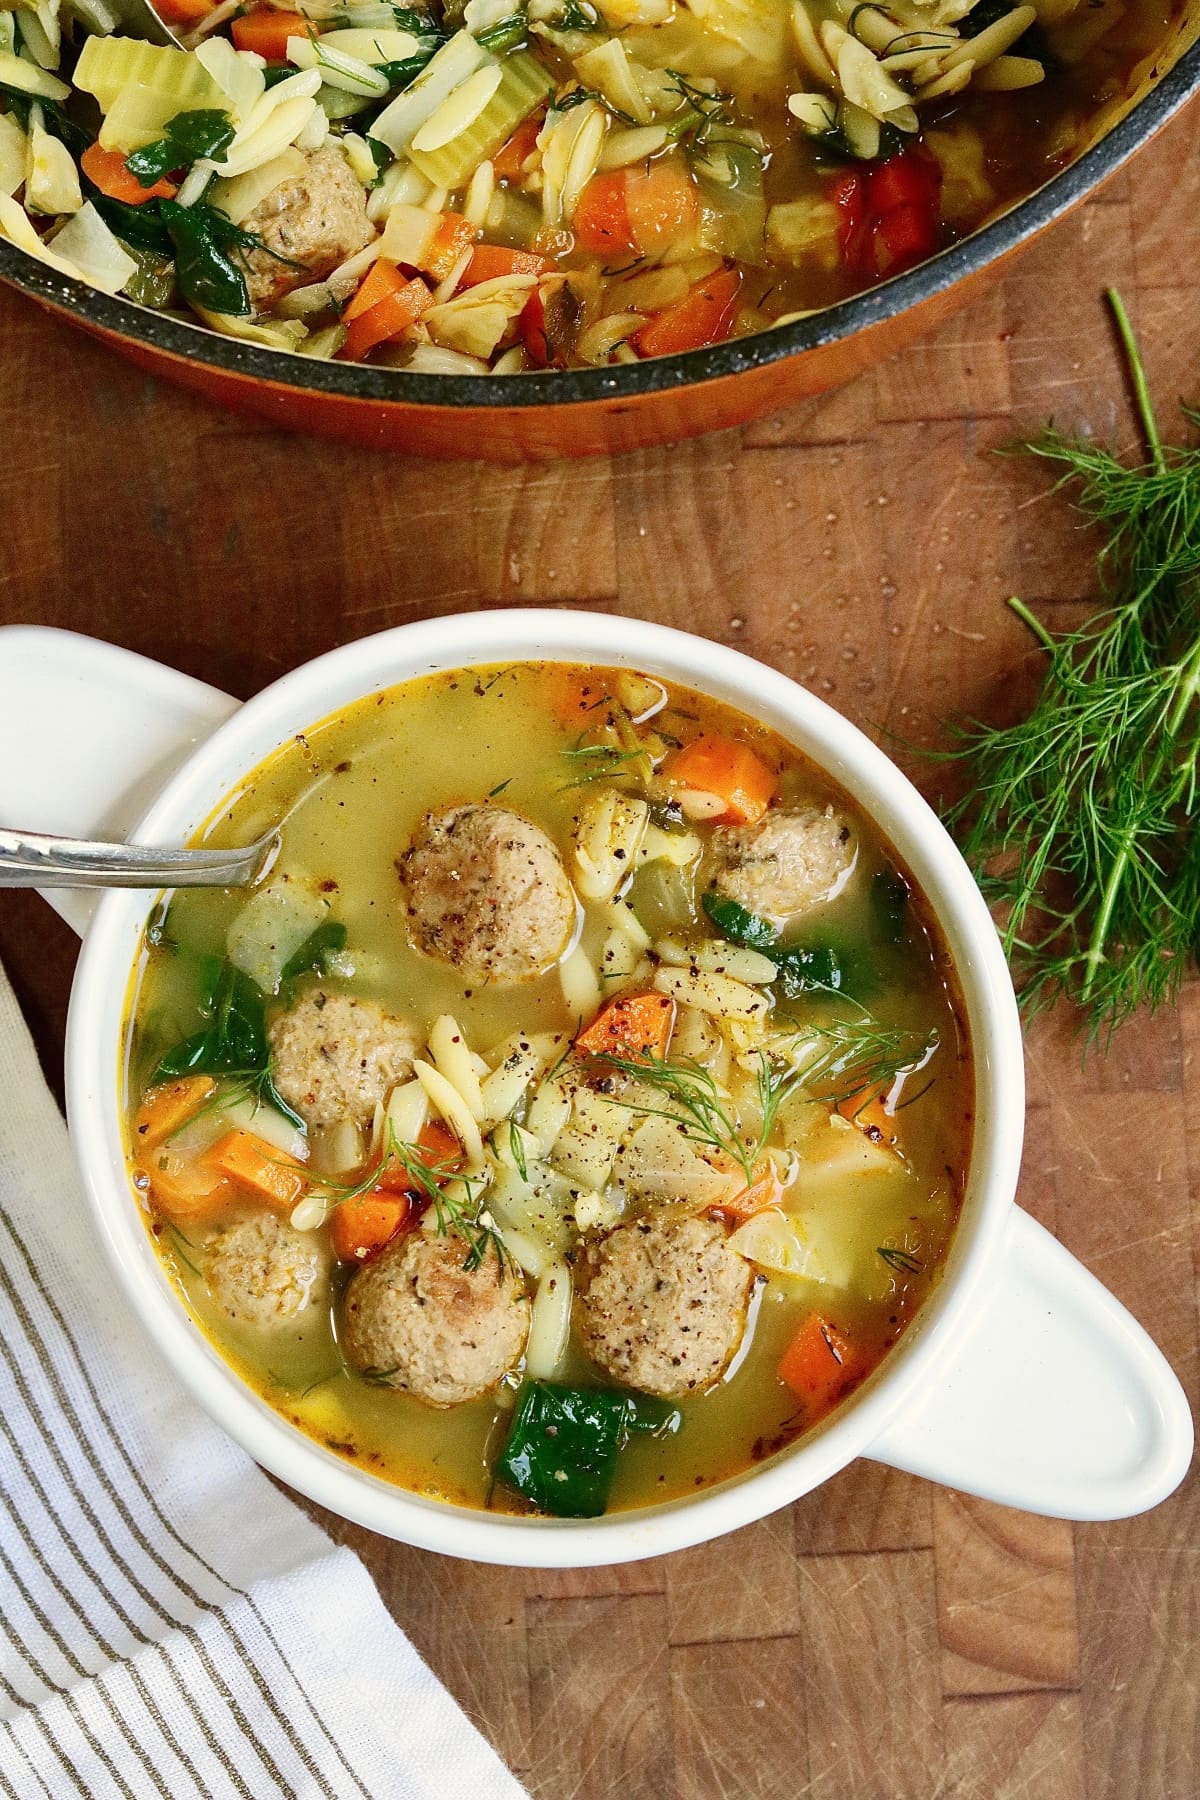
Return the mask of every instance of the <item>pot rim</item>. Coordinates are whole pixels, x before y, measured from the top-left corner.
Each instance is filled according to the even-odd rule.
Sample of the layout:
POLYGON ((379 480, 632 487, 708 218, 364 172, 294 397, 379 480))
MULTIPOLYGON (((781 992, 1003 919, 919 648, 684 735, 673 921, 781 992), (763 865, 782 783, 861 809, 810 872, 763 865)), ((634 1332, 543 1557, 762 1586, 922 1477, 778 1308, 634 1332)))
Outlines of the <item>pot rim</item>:
POLYGON ((958 971, 974 1058, 975 1128, 963 1207, 942 1280, 876 1373, 816 1431, 774 1457, 713 1488, 663 1505, 585 1522, 516 1518, 422 1497, 357 1468, 307 1436, 259 1398, 209 1342, 179 1300, 145 1228, 126 1171, 121 1098, 123 1023, 131 969, 156 895, 113 891, 104 896, 87 933, 72 993, 67 1042, 68 1117, 95 1224, 127 1298, 170 1365, 206 1411, 269 1470, 329 1510, 419 1547, 482 1561, 535 1567, 583 1566, 635 1560, 696 1544, 763 1516, 823 1483, 891 1427, 952 1355, 976 1313, 1012 1216, 1024 1120, 1022 1040, 1011 982, 989 911, 964 862, 932 810, 891 760, 846 719, 787 677, 727 647, 655 624, 612 615, 501 609, 414 623, 342 647, 298 668, 256 696, 199 745, 160 791, 132 839, 159 843, 197 829, 228 793, 280 743, 364 695, 435 670, 464 667, 461 644, 472 643, 472 663, 542 660, 633 666, 703 690, 775 726, 863 804, 913 873, 940 921, 958 971))
POLYGON ((103 293, 47 267, 8 241, 0 238, 0 279, 96 328, 160 352, 292 391, 366 403, 437 409, 503 410, 618 403, 733 376, 847 339, 925 302, 1004 256, 1081 201, 1163 126, 1200 87, 1200 41, 1184 50, 1169 70, 1095 145, 994 221, 905 274, 795 322, 693 352, 608 368, 555 371, 508 376, 419 375, 367 365, 314 360, 231 339, 103 293))

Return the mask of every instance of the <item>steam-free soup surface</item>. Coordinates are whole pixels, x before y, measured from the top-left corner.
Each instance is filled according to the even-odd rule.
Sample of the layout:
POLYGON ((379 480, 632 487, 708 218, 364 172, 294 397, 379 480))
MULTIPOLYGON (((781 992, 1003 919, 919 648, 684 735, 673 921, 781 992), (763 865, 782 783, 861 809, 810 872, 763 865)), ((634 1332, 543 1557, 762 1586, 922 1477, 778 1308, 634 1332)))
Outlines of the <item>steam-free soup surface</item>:
POLYGON ((920 894, 870 820, 774 733, 698 695, 626 672, 524 664, 437 676, 374 695, 299 736, 247 780, 204 836, 231 845, 278 826, 279 856, 257 892, 179 893, 156 915, 135 980, 127 1063, 132 1177, 160 1252, 207 1335, 273 1407, 331 1449, 412 1490, 492 1509, 579 1512, 645 1506, 736 1475, 819 1422, 885 1358, 939 1277, 959 1206, 970 1135, 971 1071, 947 955, 920 894))

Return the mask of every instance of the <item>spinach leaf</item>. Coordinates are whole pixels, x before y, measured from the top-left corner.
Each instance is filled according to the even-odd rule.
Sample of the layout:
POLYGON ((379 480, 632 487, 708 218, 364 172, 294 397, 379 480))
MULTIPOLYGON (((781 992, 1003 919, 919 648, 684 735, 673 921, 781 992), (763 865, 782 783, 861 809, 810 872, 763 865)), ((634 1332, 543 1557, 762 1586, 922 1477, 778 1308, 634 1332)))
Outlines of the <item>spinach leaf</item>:
POLYGON ((542 1511, 561 1517, 594 1517, 604 1512, 619 1453, 631 1431, 665 1435, 678 1430, 683 1418, 677 1409, 660 1401, 613 1390, 575 1388, 535 1380, 524 1386, 507 1442, 497 1464, 497 1474, 516 1491, 532 1501, 542 1511))
POLYGON ((805 946, 781 943, 778 934, 771 925, 716 890, 710 890, 701 897, 704 911, 720 934, 731 941, 755 949, 775 962, 779 970, 778 985, 784 997, 792 999, 812 990, 842 991, 846 984, 846 957, 832 946, 805 946))
POLYGON ((346 926, 339 921, 326 920, 315 929, 285 964, 281 972, 281 987, 286 1000, 289 996, 291 987, 300 976, 311 971, 324 972, 329 954, 337 952, 344 948, 347 936, 346 926))
POLYGON ((132 250, 144 250, 167 258, 171 257, 173 250, 172 240, 159 211, 159 202, 150 201, 136 207, 102 195, 84 176, 82 184, 84 193, 113 232, 132 250))
POLYGON ((178 114, 166 125, 163 137, 126 156, 126 167, 144 187, 151 187, 170 171, 188 167, 202 157, 216 158, 229 146, 235 134, 234 122, 226 112, 215 109, 200 109, 178 114))
POLYGON ((269 1051, 265 1023, 266 998, 258 987, 230 962, 216 963, 215 979, 213 968, 216 959, 204 959, 201 965, 201 1013, 209 1023, 177 1045, 161 1059, 153 1077, 156 1082, 189 1073, 263 1073, 269 1068, 269 1051))
POLYGON ((177 280, 184 297, 193 307, 245 317, 252 311, 244 271, 225 253, 230 248, 263 247, 256 235, 243 231, 217 209, 201 203, 185 208, 174 201, 162 200, 157 203, 175 254, 177 280))

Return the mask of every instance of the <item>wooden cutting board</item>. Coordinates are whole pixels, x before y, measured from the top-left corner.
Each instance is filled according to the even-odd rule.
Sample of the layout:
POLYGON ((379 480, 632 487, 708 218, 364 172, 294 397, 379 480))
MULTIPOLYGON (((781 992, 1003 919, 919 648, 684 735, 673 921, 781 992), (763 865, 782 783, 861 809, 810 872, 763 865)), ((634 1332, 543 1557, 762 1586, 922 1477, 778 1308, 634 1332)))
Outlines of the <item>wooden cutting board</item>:
MULTIPOLYGON (((989 294, 936 337, 835 393, 739 432, 615 460, 514 469, 407 461, 272 433, 158 385, 8 291, 0 291, 0 619, 70 626, 169 661, 240 696, 341 641, 413 618, 487 604, 584 605, 683 625, 773 662, 873 732, 929 744, 944 717, 1010 714, 1031 693, 1040 660, 1002 600, 1016 590, 1057 628, 1086 612, 1095 548, 1033 467, 991 453, 1046 418, 1130 445, 1135 434, 1100 297, 1114 283, 1135 315, 1164 426, 1177 432, 1176 395, 1200 397, 1200 108, 1194 106, 1097 199, 1050 234, 989 294)), ((1075 1528, 1010 1512, 862 1463, 790 1510, 710 1547, 611 1572, 528 1574, 460 1565, 324 1521, 365 1558, 400 1623, 540 1800, 1194 1800, 1200 1789, 1200 1582, 1195 1481, 1143 1520, 1075 1528)), ((1200 990, 1179 1011, 1131 1028, 1086 1068, 1064 1019, 1040 1025, 1029 1038, 1029 1132, 1022 1200, 1145 1321, 1193 1393, 1197 1374, 1196 1231, 1190 1194, 1200 1183, 1200 990)), ((0 900, 0 952, 32 1021, 51 1079, 57 1081, 74 940, 32 895, 0 900)))

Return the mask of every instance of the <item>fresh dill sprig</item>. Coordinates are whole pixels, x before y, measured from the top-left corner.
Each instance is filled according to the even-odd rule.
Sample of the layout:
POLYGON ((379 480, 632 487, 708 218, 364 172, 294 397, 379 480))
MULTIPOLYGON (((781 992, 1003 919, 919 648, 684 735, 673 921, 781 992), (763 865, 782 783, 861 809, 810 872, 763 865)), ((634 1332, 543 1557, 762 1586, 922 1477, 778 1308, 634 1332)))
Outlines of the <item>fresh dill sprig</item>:
POLYGON ((865 1011, 860 1018, 823 1024, 813 1033, 825 1046, 813 1057, 797 1061, 774 1058, 761 1048, 755 1054, 755 1094, 760 1120, 756 1131, 744 1131, 733 1102, 706 1068, 690 1059, 624 1058, 604 1053, 594 1060, 651 1088, 665 1104, 655 1105, 627 1096, 612 1096, 610 1101, 640 1116, 659 1116, 673 1121, 688 1141, 709 1147, 738 1164, 750 1186, 757 1165, 773 1133, 781 1105, 799 1091, 833 1105, 850 1098, 870 1098, 890 1088, 898 1076, 924 1066, 938 1047, 936 1032, 926 1036, 884 1024, 865 1011))
POLYGON ((389 1120, 386 1141, 379 1155, 357 1182, 345 1184, 323 1177, 319 1184, 337 1204, 357 1198, 373 1189, 386 1169, 399 1164, 412 1184, 412 1190, 433 1209, 438 1236, 456 1235, 462 1238, 467 1248, 463 1267, 469 1271, 479 1268, 492 1252, 502 1270, 509 1256, 494 1225, 481 1206, 482 1182, 477 1178, 460 1173, 450 1160, 432 1160, 420 1146, 400 1140, 389 1120), (439 1183, 452 1182, 462 1192, 452 1192, 439 1183))
POLYGON ((563 757, 571 760, 571 779, 563 785, 565 789, 611 779, 616 776, 633 772, 629 765, 645 760, 645 751, 625 749, 615 745, 599 743, 595 744, 579 744, 561 751, 563 757))
POLYGON ((921 1272, 924 1266, 921 1260, 910 1251, 891 1245, 884 1245, 877 1248, 877 1253, 882 1260, 897 1273, 916 1274, 921 1272))
MULTIPOLYGON (((666 1104, 655 1105, 626 1096, 603 1096, 640 1117, 663 1117, 677 1124, 682 1135, 689 1141, 713 1149, 739 1164, 749 1185, 753 1178, 753 1165, 761 1143, 752 1150, 741 1131, 731 1104, 708 1069, 690 1059, 667 1060, 659 1057, 626 1058, 604 1053, 595 1060, 651 1088, 666 1104)), ((762 1061, 770 1080, 769 1065, 764 1057, 762 1061)))
POLYGON ((166 1229, 172 1241, 177 1258, 199 1279, 201 1275, 201 1271, 197 1265, 185 1251, 182 1246, 186 1245, 189 1250, 196 1249, 191 1239, 187 1238, 178 1225, 169 1222, 166 1229))
POLYGON ((524 1182, 528 1182, 528 1167, 520 1127, 515 1119, 510 1119, 509 1124, 509 1144, 513 1160, 524 1182))
MULTIPOLYGON (((1149 459, 1130 467, 1111 452, 1049 429, 1020 448, 1061 469, 1058 487, 1072 486, 1077 508, 1106 534, 1097 564, 1104 609, 1078 631, 1054 639, 1020 600, 1008 602, 1045 649, 1048 660, 1040 692, 1030 715, 1013 727, 967 726, 951 755, 966 762, 970 791, 946 815, 984 892, 995 907, 1024 1008, 1035 1012, 1064 995, 1081 1009, 1087 1044, 1107 1043, 1114 1028, 1139 1009, 1172 1000, 1200 945, 1200 835, 1194 830, 1200 745, 1200 449, 1166 447, 1159 434, 1137 345, 1120 297, 1109 291, 1149 459)), ((1200 412, 1184 407, 1188 422, 1200 424, 1200 412)))
POLYGON ((854 1099, 864 1104, 890 1089, 898 1078, 925 1068, 940 1045, 936 1030, 921 1034, 904 1027, 887 1025, 865 1010, 851 1019, 826 1021, 813 1029, 814 1040, 821 1045, 815 1056, 797 1065, 805 1088, 813 1098, 839 1105, 854 1099))

